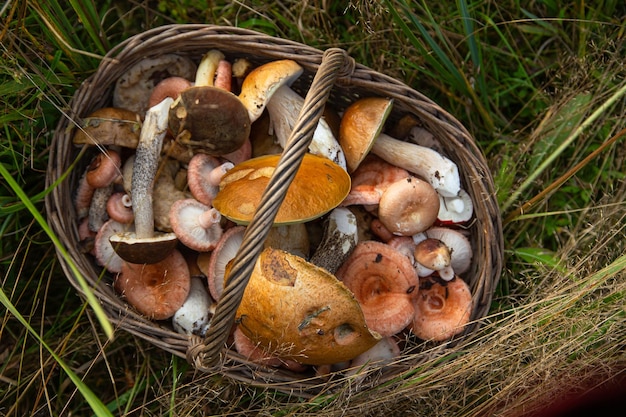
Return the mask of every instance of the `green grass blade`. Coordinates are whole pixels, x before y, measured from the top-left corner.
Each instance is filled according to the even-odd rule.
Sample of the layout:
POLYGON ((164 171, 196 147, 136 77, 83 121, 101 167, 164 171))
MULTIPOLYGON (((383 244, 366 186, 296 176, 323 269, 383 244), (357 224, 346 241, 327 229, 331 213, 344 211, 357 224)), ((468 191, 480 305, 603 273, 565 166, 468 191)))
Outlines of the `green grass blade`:
MULTIPOLYGON (((106 407, 93 392, 51 348, 47 344, 31 326, 28 321, 24 318, 11 302, 1 287, 0 290, 0 301, 5 307, 38 341, 51 355, 64 371, 75 385, 94 412, 96 416, 113 416, 106 407)), ((0 164, 0 171, 4 171, 4 167, 0 164)))
POLYGON ((110 47, 106 41, 106 37, 101 37, 99 34, 102 30, 99 17, 98 12, 93 1, 84 1, 70 0, 70 3, 92 40, 98 48, 100 53, 104 55, 110 47))
POLYGON ((60 241, 56 235, 51 229, 41 214, 37 209, 33 203, 10 174, 3 164, 0 163, 0 175, 4 178, 6 182, 16 194, 31 213, 40 226, 49 237, 57 249, 67 261, 69 266, 76 278, 99 322, 107 338, 113 338, 113 328, 97 299, 95 297, 89 286, 60 241))

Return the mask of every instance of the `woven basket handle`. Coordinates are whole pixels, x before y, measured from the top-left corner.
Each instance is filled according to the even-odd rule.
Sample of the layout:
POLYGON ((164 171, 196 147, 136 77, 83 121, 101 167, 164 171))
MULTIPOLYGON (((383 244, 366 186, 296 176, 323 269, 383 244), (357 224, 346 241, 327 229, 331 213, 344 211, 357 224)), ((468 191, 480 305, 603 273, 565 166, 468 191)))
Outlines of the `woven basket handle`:
POLYGON ((273 224, 276 215, 307 151, 331 90, 339 75, 350 75, 354 69, 354 62, 343 49, 332 48, 325 51, 320 64, 304 101, 302 109, 285 148, 263 195, 256 211, 244 234, 243 241, 232 263, 232 268, 221 298, 218 303, 208 331, 204 339, 192 336, 187 353, 187 359, 195 368, 208 370, 220 363, 222 349, 225 345, 235 319, 236 312, 241 302, 245 288, 248 282, 257 259, 263 249, 263 244, 273 224))

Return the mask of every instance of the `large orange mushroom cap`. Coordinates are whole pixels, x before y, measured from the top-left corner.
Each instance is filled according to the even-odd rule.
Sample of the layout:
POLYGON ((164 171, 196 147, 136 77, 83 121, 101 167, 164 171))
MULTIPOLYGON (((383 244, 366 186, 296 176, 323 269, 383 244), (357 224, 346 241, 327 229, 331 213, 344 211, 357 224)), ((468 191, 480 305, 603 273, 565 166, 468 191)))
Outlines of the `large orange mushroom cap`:
MULTIPOLYGON (((326 158, 306 153, 296 175, 290 186, 275 219, 275 224, 286 224, 304 222, 317 218, 328 212, 340 204, 350 190, 350 177, 346 171, 338 165, 326 158)), ((220 184, 220 190, 213 201, 213 205, 222 215, 239 224, 249 224, 260 202, 263 193, 278 163, 280 155, 267 155, 243 161, 225 174, 220 184)))
POLYGON ((473 304, 472 297, 469 287, 461 278, 456 277, 449 281, 444 281, 431 276, 420 279, 420 289, 415 304, 415 317, 411 326, 412 332, 422 340, 444 341, 461 332, 470 319, 473 304))
POLYGON ((295 255, 278 249, 266 248, 258 258, 237 312, 236 319, 243 333, 267 352, 284 359, 292 359, 304 364, 316 365, 336 363, 352 359, 375 345, 381 336, 369 330, 360 307, 352 294, 335 276, 295 255))

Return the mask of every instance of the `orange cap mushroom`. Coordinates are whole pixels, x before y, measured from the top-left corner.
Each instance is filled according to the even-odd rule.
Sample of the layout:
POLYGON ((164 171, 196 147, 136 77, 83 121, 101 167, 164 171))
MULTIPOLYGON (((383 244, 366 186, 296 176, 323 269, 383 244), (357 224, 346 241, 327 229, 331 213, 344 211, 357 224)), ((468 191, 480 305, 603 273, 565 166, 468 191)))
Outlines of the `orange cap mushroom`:
POLYGON ((467 284, 458 276, 449 281, 444 281, 431 276, 420 279, 420 288, 415 303, 415 316, 410 330, 419 338, 425 340, 444 341, 463 331, 464 326, 469 322, 473 304, 470 290, 467 284))
MULTIPOLYGON (((330 211, 340 203, 348 193, 350 188, 350 178, 346 171, 336 164, 326 158, 309 154, 305 154, 297 173, 276 216, 275 224, 285 224, 302 222, 314 219, 330 211)), ((260 201, 262 195, 279 160, 280 155, 267 155, 247 160, 239 164, 225 174, 220 184, 220 190, 213 201, 213 206, 220 211, 223 215, 236 223, 243 224, 249 223, 260 201)))
POLYGON ((358 244, 350 256, 339 269, 335 275, 353 292, 360 304, 368 326, 373 330, 384 336, 391 336, 401 331, 411 323, 414 315, 413 300, 417 293, 419 284, 417 275, 410 260, 405 256, 387 244, 375 241, 366 241, 358 244))

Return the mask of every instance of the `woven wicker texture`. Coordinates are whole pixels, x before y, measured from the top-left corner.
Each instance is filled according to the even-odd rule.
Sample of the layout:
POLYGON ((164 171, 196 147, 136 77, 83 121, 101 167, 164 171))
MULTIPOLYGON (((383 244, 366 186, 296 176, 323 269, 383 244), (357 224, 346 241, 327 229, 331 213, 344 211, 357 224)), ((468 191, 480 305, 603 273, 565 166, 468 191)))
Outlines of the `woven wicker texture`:
MULTIPOLYGON (((471 269, 464 277, 471 289, 474 301, 471 324, 451 342, 439 347, 453 350, 456 341, 471 337, 488 311, 502 265, 503 247, 500 213, 496 202, 493 181, 482 154, 472 137, 456 119, 428 98, 399 81, 354 62, 344 51, 335 48, 324 52, 308 46, 243 29, 208 25, 173 25, 152 29, 125 41, 109 52, 95 73, 77 90, 57 128, 51 148, 46 184, 59 183, 46 198, 48 221, 61 239, 77 269, 92 287, 111 321, 122 329, 146 340, 162 349, 189 360, 199 370, 219 372, 233 379, 306 397, 341 388, 348 381, 342 377, 318 378, 310 374, 299 374, 281 369, 266 368, 247 361, 231 349, 226 348, 226 340, 250 273, 279 206, 306 150, 316 124, 326 103, 341 111, 358 98, 370 96, 390 97, 394 100, 393 120, 407 113, 416 116, 424 127, 440 139, 447 156, 459 165, 461 181, 474 203, 474 219, 469 229, 474 255, 471 269), (204 339, 184 336, 173 331, 169 323, 150 321, 128 306, 114 291, 111 278, 96 265, 92 257, 81 251, 78 235, 77 214, 72 201, 76 185, 90 156, 99 151, 94 147, 78 148, 72 144, 73 133, 81 118, 99 108, 111 105, 112 90, 117 79, 129 68, 144 58, 169 53, 185 55, 197 62, 209 49, 219 49, 230 59, 245 57, 257 64, 279 59, 291 59, 299 63, 306 71, 292 87, 306 95, 304 110, 292 134, 293 139, 285 150, 259 209, 247 230, 244 241, 232 267, 231 279, 213 317, 209 335, 204 339)), ((398 363, 373 371, 371 378, 360 382, 359 389, 393 379, 425 360, 422 345, 408 345, 398 363)), ((77 278, 66 260, 60 255, 60 262, 69 281, 80 292, 77 278)), ((438 353, 430 347, 430 355, 438 353)))

